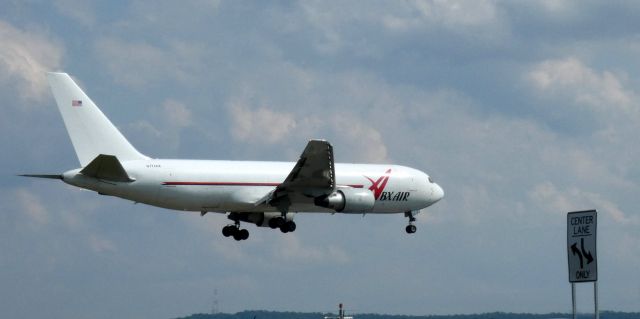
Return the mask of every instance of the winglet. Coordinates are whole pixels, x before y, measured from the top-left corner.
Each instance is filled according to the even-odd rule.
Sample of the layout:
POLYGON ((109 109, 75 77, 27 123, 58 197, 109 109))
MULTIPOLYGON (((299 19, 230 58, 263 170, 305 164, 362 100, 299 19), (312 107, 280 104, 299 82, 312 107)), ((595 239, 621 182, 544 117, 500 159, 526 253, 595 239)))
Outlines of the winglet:
POLYGON ((131 182, 135 180, 128 175, 116 156, 110 155, 100 154, 79 172, 83 175, 109 181, 120 182, 131 182))

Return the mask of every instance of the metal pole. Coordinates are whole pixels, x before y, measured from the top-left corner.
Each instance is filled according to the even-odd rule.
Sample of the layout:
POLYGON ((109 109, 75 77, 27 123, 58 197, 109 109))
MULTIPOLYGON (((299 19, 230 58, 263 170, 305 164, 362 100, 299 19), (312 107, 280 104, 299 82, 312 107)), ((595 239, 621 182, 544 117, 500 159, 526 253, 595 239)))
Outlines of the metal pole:
POLYGON ((598 286, 597 281, 594 281, 594 296, 595 314, 595 319, 599 319, 599 314, 598 295, 598 286))
POLYGON ((574 319, 578 318, 576 316, 576 305, 575 288, 575 283, 572 282, 571 284, 572 292, 572 318, 574 319))

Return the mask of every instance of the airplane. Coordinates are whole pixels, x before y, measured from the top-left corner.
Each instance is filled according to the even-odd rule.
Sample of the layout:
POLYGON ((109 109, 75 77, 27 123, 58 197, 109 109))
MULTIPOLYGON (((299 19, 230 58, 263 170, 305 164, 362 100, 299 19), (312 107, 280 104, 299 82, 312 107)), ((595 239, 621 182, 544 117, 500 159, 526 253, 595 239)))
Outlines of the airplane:
POLYGON ((160 159, 150 158, 137 151, 67 73, 49 72, 47 78, 81 167, 59 174, 21 174, 27 177, 58 179, 68 184, 105 195, 115 196, 135 202, 174 210, 200 212, 203 217, 207 212, 223 213, 233 222, 222 228, 222 235, 239 241, 248 239, 250 233, 239 224, 244 222, 279 230, 284 233, 296 231, 296 224, 293 220, 295 213, 315 212, 320 213, 377 214, 402 213, 410 220, 404 231, 410 234, 417 232, 415 214, 441 200, 444 195, 443 189, 426 174, 416 169, 399 165, 355 164, 334 163, 333 147, 327 140, 310 140, 296 162, 160 159))

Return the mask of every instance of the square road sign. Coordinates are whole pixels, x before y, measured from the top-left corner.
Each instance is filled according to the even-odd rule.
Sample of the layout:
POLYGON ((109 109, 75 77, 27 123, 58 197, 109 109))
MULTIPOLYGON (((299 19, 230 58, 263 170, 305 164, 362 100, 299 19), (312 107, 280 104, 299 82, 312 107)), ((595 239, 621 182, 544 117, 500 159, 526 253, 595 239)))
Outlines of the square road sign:
POLYGON ((594 210, 585 211, 571 212, 567 214, 567 248, 568 256, 569 282, 584 282, 597 281, 597 261, 596 246, 597 212, 594 210))

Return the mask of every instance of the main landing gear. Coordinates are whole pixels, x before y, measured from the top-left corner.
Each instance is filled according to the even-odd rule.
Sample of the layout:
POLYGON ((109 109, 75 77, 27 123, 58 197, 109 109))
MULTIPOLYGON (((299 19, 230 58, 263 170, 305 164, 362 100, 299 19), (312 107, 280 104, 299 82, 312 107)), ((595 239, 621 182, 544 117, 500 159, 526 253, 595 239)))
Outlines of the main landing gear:
POLYGON ((226 237, 232 237, 236 240, 239 241, 248 239, 249 235, 249 231, 245 229, 242 229, 240 223, 245 222, 255 224, 258 226, 268 226, 273 229, 280 229, 281 232, 286 233, 292 232, 296 230, 296 224, 292 219, 293 215, 287 218, 287 213, 254 213, 230 212, 227 218, 234 222, 232 224, 228 224, 222 228, 222 234, 226 237))
POLYGON ((295 231, 297 226, 296 227, 296 223, 291 220, 286 221, 286 213, 283 213, 283 216, 270 219, 268 223, 268 226, 273 229, 279 228, 280 229, 282 233, 286 233, 295 231))
POLYGON ((412 234, 416 232, 417 231, 417 227, 413 224, 416 220, 416 219, 411 211, 407 211, 404 216, 409 218, 409 225, 406 226, 405 230, 408 234, 412 234))
POLYGON ((236 221, 234 225, 228 225, 222 228, 222 233, 225 237, 229 237, 231 236, 237 241, 245 240, 249 238, 249 234, 248 230, 244 229, 240 229, 240 225, 239 221, 236 221))

